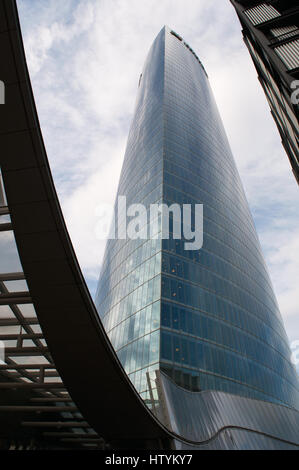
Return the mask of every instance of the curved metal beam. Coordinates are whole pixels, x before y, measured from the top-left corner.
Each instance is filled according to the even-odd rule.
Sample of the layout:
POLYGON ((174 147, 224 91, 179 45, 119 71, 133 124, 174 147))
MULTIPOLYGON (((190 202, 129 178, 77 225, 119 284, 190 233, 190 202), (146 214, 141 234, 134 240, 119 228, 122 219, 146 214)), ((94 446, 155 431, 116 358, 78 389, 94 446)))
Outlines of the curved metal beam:
POLYGON ((67 389, 84 417, 99 434, 109 441, 156 441, 169 438, 170 434, 151 413, 133 387, 118 359, 103 328, 80 269, 63 217, 55 189, 44 146, 28 73, 15 0, 5 0, 0 4, 2 60, 6 65, 2 79, 5 83, 6 103, 0 110, 0 123, 1 167, 11 218, 19 253, 32 300, 52 357, 67 389))

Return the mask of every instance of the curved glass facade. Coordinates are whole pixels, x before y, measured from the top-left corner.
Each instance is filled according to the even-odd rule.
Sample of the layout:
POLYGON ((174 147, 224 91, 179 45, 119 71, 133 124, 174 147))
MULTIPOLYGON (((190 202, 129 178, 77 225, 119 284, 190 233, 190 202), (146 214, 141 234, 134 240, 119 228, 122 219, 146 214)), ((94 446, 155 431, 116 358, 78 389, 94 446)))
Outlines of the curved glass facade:
POLYGON ((201 250, 185 250, 184 239, 161 239, 158 228, 156 238, 135 240, 117 239, 108 241, 96 297, 96 304, 102 321, 126 371, 143 398, 149 399, 148 382, 158 367, 172 377, 176 383, 190 390, 217 390, 288 405, 298 408, 298 382, 295 370, 290 361, 290 349, 244 192, 204 68, 191 48, 176 34, 165 27, 158 35, 150 51, 140 79, 135 113, 130 132, 117 195, 127 196, 127 204, 142 203, 146 206, 157 202, 185 204, 203 204, 204 216, 204 242, 201 250))
MULTIPOLYGON (((211 450, 221 449, 242 450, 272 450, 289 449, 298 450, 299 444, 298 430, 299 426, 299 412, 293 409, 264 401, 250 399, 227 393, 217 391, 191 392, 178 386, 167 376, 158 372, 159 396, 163 411, 162 418, 172 431, 182 438, 194 443, 189 448, 201 449, 206 447, 211 450)), ((187 444, 182 442, 175 448, 184 450, 187 444)))

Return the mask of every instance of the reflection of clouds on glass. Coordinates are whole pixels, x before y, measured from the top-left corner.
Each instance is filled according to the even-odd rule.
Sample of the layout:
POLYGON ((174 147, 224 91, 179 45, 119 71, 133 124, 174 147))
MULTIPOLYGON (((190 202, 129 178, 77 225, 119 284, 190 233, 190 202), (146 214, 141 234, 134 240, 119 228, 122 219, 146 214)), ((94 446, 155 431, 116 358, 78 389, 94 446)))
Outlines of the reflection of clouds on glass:
POLYGON ((290 346, 291 346, 292 353, 291 358, 292 363, 297 366, 299 365, 299 340, 296 340, 292 342, 290 346))
POLYGON ((17 249, 13 233, 12 231, 5 231, 0 233, 0 273, 20 272, 22 269, 17 249))

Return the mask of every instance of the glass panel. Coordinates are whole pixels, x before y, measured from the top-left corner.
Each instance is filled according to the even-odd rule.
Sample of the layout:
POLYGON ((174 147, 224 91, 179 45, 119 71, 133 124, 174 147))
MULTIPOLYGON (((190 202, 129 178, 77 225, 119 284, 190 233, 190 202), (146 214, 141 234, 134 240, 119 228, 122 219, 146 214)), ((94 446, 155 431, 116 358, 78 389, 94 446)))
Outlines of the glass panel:
POLYGON ((11 355, 10 358, 11 359, 17 364, 19 365, 34 364, 42 364, 42 365, 46 364, 50 364, 48 360, 43 356, 17 356, 11 355))
POLYGON ((7 273, 17 272, 21 272, 22 268, 14 236, 13 231, 5 231, 0 233, 0 257, 1 261, 0 270, 0 274, 7 273))
POLYGON ((16 280, 12 281, 5 281, 4 284, 10 293, 11 292, 19 292, 28 291, 28 289, 27 282, 24 280, 16 280))
POLYGON ((1 326, 0 329, 0 334, 4 335, 9 334, 19 334, 21 329, 22 328, 18 325, 14 325, 10 326, 1 326))
POLYGON ((59 377, 45 377, 44 380, 44 382, 49 383, 62 383, 62 379, 59 377))
POLYGON ((2 205, 2 207, 7 205, 6 197, 4 187, 2 176, 1 169, 0 170, 0 208, 2 205))
POLYGON ((14 349, 17 345, 17 340, 4 340, 5 348, 9 348, 10 346, 10 348, 14 347, 14 349))
MULTIPOLYGON (((0 319, 3 319, 14 318, 14 315, 12 311, 8 305, 0 305, 0 319)), ((3 328, 1 327, 0 327, 1 329, 3 328)))
POLYGON ((4 214, 6 215, 0 215, 0 225, 6 223, 11 223, 11 219, 9 214, 4 214))
POLYGON ((24 339, 23 342, 23 347, 34 347, 36 346, 34 342, 33 341, 28 339, 24 339))
POLYGON ((39 334, 37 333, 42 333, 41 327, 38 325, 32 325, 31 328, 32 329, 34 333, 39 334))
POLYGON ((27 318, 36 317, 36 313, 33 304, 17 304, 17 306, 20 310, 24 318, 27 318))

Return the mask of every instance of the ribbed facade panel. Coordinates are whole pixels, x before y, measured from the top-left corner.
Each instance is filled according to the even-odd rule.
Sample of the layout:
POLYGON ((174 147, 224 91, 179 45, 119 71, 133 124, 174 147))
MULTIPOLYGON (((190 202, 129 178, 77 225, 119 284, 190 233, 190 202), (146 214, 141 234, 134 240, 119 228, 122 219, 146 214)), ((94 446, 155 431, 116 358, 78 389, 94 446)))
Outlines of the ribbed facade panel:
POLYGON ((280 135, 283 146, 288 156, 295 177, 299 185, 299 169, 298 162, 299 158, 298 137, 298 106, 294 89, 298 77, 299 59, 299 51, 298 40, 299 32, 298 21, 299 5, 297 0, 279 0, 275 2, 265 2, 230 0, 238 14, 242 27, 244 38, 251 54, 261 82, 270 104, 272 113, 280 135), (273 103, 273 99, 267 87, 272 89, 279 103, 273 103))
POLYGON ((290 70, 294 69, 298 67, 299 67, 299 39, 293 41, 276 47, 275 50, 277 54, 287 67, 290 70))
POLYGON ((279 27, 270 29, 271 32, 274 37, 277 38, 285 39, 286 38, 291 37, 298 34, 299 30, 299 28, 295 25, 290 25, 292 26, 279 27))
POLYGON ((250 20, 254 26, 258 25, 275 18, 280 16, 280 13, 272 6, 265 3, 260 5, 259 5, 244 11, 245 14, 250 20))

